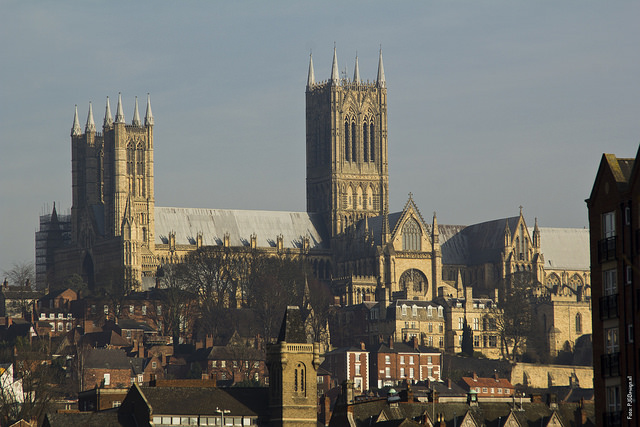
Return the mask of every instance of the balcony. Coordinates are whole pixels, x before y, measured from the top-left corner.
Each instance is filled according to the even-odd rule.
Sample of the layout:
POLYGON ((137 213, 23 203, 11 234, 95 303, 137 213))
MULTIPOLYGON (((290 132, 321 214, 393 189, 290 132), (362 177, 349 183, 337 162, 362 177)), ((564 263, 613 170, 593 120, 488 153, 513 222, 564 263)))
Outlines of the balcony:
POLYGON ((598 241, 598 262, 600 263, 608 261, 615 260, 616 258, 616 236, 607 238, 598 241))
POLYGON ((599 302, 600 311, 599 312, 600 316, 600 320, 603 320, 618 317, 618 294, 611 295, 600 297, 599 302))
POLYGON ((620 353, 618 352, 614 352, 616 353, 604 354, 601 357, 602 377, 613 377, 620 376, 620 365, 619 361, 620 353))

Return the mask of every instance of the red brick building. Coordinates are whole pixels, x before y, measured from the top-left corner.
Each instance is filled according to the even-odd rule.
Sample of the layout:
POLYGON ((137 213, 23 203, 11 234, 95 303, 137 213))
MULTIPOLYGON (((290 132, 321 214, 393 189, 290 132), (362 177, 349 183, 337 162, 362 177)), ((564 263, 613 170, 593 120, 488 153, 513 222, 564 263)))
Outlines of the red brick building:
POLYGON ((428 379, 435 380, 441 380, 441 353, 435 351, 431 348, 418 345, 416 338, 410 344, 402 343, 394 343, 392 338, 388 343, 380 343, 371 350, 371 358, 370 381, 371 385, 380 388, 387 386, 395 386, 406 380, 411 383, 428 379))
POLYGON ((475 371, 471 377, 463 377, 459 383, 459 384, 466 392, 475 391, 478 398, 485 398, 489 397, 494 398, 507 398, 511 399, 515 392, 515 387, 505 378, 500 378, 497 374, 493 377, 478 377, 475 371))
POLYGON ((360 347, 345 347, 333 350, 325 354, 325 360, 321 367, 331 373, 332 379, 336 381, 340 384, 348 380, 353 382, 355 391, 361 393, 370 389, 369 376, 369 353, 365 348, 364 342, 360 347))

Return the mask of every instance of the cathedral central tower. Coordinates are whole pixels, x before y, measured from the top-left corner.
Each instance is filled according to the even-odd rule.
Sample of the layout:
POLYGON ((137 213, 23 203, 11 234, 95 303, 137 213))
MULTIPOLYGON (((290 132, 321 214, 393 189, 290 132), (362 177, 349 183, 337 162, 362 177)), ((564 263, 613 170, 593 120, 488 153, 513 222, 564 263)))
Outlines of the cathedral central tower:
POLYGON ((353 79, 341 78, 338 71, 337 55, 335 49, 330 80, 316 83, 312 59, 310 58, 306 95, 306 126, 307 212, 322 213, 331 237, 335 237, 360 219, 382 215, 388 207, 387 109, 387 94, 381 51, 379 58, 377 79, 373 82, 363 82, 360 78, 358 60, 356 56, 353 79))

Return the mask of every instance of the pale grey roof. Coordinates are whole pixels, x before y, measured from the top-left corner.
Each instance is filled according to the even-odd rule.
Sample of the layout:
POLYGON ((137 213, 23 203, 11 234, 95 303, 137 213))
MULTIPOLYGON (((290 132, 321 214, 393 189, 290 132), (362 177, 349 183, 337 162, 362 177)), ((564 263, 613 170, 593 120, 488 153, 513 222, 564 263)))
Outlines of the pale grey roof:
POLYGON ((285 248, 301 248, 303 237, 308 237, 310 248, 324 248, 328 246, 322 220, 319 215, 299 212, 244 210, 163 207, 155 207, 155 224, 156 244, 167 244, 169 232, 175 232, 177 245, 183 245, 194 244, 198 233, 202 233, 204 246, 222 245, 225 232, 230 234, 230 246, 249 246, 251 234, 256 234, 258 247, 276 246, 277 235, 283 234, 283 243, 285 248))
MULTIPOLYGON (((585 228, 546 228, 539 228, 541 236, 541 251, 544 256, 545 262, 545 268, 571 269, 580 270, 586 270, 590 268, 590 255, 589 230, 585 228)), ((533 229, 531 227, 528 232, 533 233, 533 229)))

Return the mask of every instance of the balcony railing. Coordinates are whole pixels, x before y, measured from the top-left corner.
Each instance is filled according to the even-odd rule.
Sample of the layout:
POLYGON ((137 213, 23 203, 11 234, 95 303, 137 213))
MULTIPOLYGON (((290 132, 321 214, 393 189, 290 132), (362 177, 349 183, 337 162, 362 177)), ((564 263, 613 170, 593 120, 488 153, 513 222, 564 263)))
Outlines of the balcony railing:
POLYGON ((601 356, 602 376, 605 377, 615 377, 620 375, 620 362, 619 364, 620 352, 615 352, 617 353, 604 354, 601 356))
POLYGON ((618 317, 618 294, 604 296, 599 299, 600 315, 601 320, 618 317))
POLYGON ((616 249, 616 236, 603 239, 598 242, 598 262, 602 263, 606 261, 615 260, 616 254, 615 255, 616 249))

